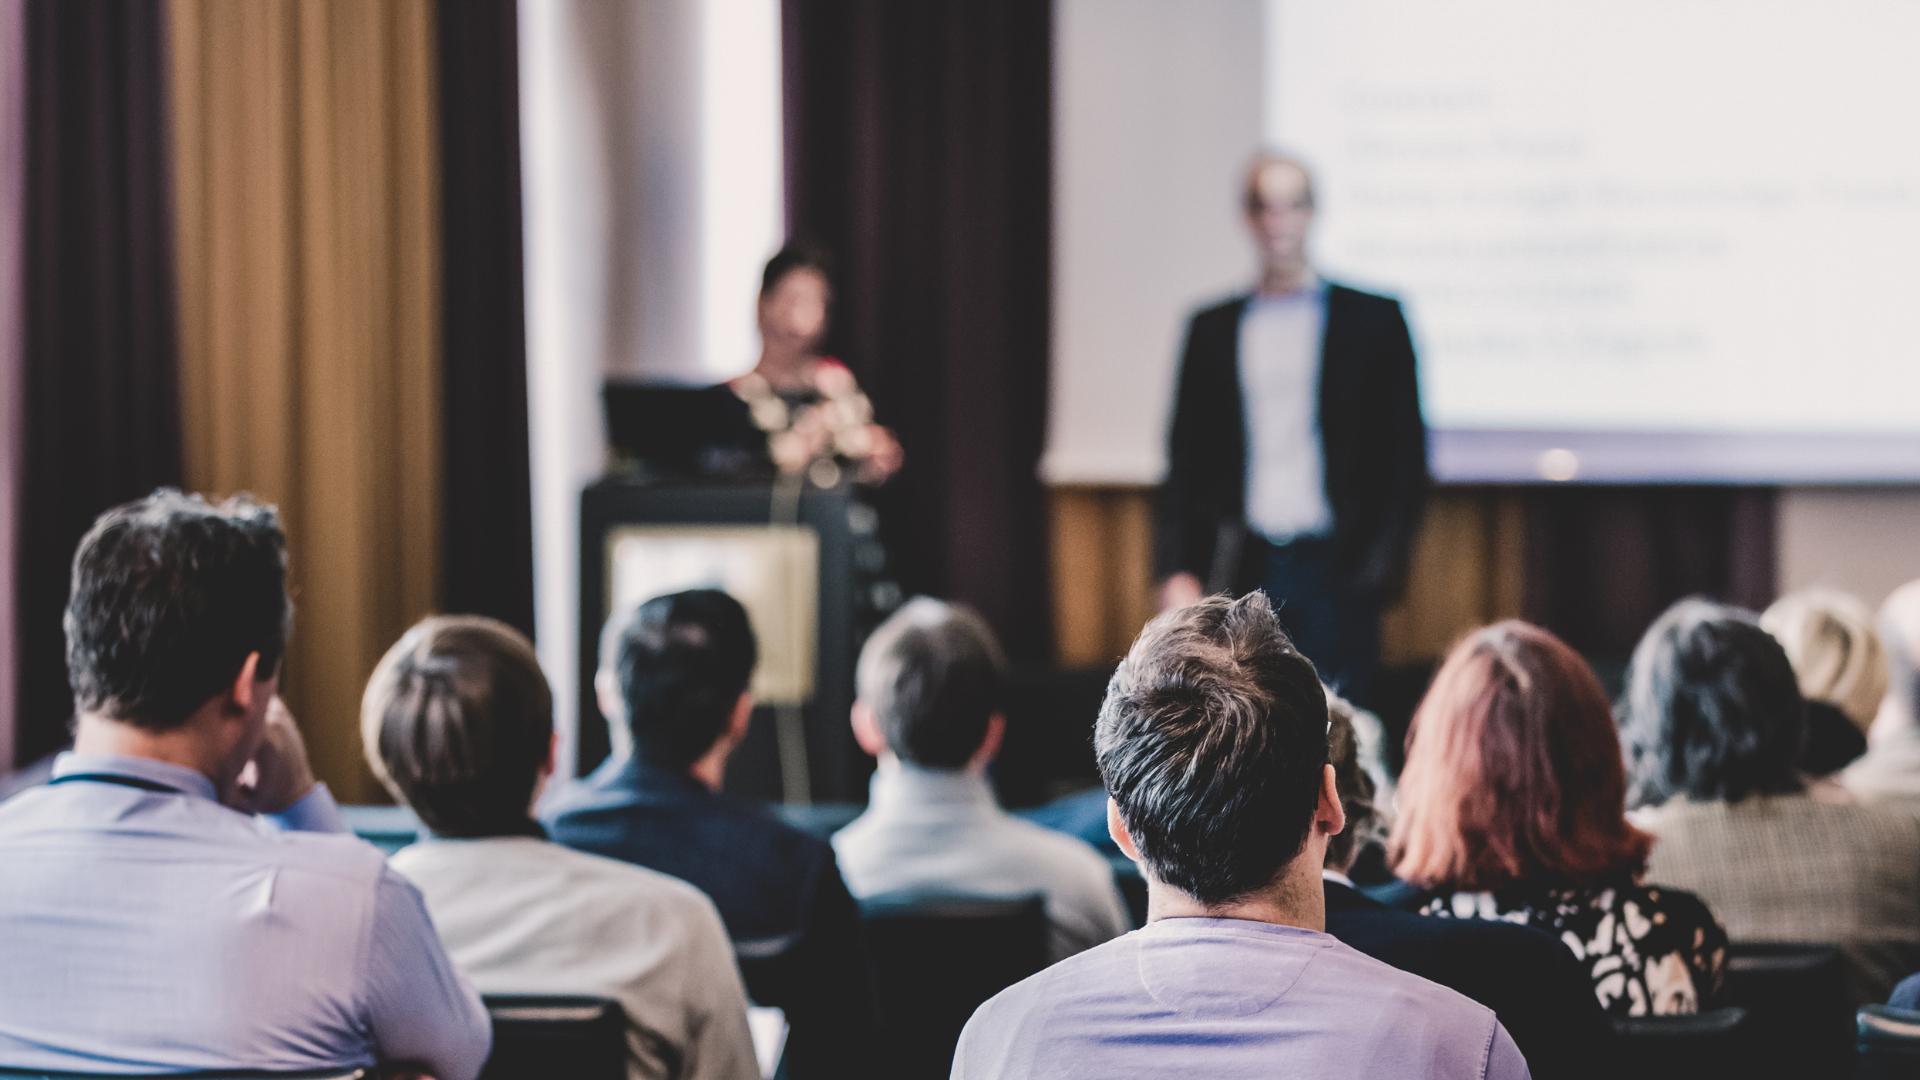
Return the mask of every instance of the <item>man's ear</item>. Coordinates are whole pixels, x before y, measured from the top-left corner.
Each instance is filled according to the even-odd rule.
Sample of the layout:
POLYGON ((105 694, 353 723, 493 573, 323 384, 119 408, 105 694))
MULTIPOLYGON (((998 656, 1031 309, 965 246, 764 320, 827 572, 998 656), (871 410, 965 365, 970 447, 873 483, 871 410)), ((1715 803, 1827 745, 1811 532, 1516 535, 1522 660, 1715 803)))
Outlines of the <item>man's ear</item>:
POLYGON ((617 678, 613 672, 605 668, 596 670, 594 681, 596 701, 603 717, 610 720, 616 720, 624 716, 624 703, 621 698, 617 678))
POLYGON ((1323 767, 1322 782, 1313 825, 1327 836, 1337 835, 1344 830, 1346 823, 1344 808, 1339 797, 1334 766, 1326 763, 1323 767))
POLYGON ((726 736, 736 745, 744 739, 748 730, 754 705, 754 701, 750 690, 743 691, 735 703, 734 710, 729 720, 726 736))
POLYGON ((880 730, 877 718, 870 707, 860 700, 855 700, 850 711, 850 723, 856 743, 868 756, 879 758, 889 749, 884 736, 880 730))
POLYGON ((560 735, 557 730, 551 734, 545 759, 540 768, 538 775, 543 782, 556 773, 560 743, 560 735))
POLYGON ((1121 816, 1116 802, 1110 797, 1107 802, 1107 823, 1109 836, 1127 858, 1137 864, 1141 862, 1141 856, 1135 843, 1121 816))
POLYGON ((248 654, 228 690, 226 712, 244 714, 251 710, 255 703, 255 699, 265 692, 256 682, 260 661, 260 654, 255 651, 248 654))
POLYGON ((990 717, 981 743, 969 760, 969 768, 983 769, 996 758, 1004 742, 1006 723, 1003 713, 995 712, 990 717))

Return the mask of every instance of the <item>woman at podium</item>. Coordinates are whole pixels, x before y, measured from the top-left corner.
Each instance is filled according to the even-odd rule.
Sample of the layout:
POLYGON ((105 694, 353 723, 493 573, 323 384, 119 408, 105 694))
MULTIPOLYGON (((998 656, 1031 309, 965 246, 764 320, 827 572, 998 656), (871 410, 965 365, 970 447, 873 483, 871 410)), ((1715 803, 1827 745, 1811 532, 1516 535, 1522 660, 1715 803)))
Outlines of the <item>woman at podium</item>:
POLYGON ((610 380, 603 388, 610 439, 628 471, 643 479, 705 478, 762 481, 770 476, 803 477, 817 487, 883 484, 899 470, 903 459, 900 443, 889 429, 875 422, 872 405, 845 364, 821 352, 829 323, 832 294, 827 260, 814 250, 789 243, 765 266, 756 309, 763 349, 752 370, 724 384, 692 386, 610 380))
POLYGON ((749 420, 764 441, 765 458, 782 474, 804 474, 820 487, 831 487, 848 478, 866 484, 882 484, 899 469, 903 456, 899 442, 890 430, 874 421, 872 403, 862 391, 849 368, 820 350, 829 325, 832 290, 827 259, 818 251, 790 243, 773 256, 763 271, 757 311, 763 350, 755 367, 727 385, 746 407, 749 420))

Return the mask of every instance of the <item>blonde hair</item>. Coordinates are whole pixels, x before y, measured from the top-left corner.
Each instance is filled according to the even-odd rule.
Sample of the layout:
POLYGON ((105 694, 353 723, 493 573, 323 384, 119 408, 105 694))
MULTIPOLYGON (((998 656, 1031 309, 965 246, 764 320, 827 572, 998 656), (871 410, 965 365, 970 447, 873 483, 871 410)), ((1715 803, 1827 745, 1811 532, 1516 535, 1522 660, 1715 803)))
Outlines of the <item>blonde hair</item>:
POLYGON ((1760 617, 1761 626, 1778 640, 1792 664, 1804 697, 1836 706, 1864 733, 1877 713, 1888 686, 1888 671, 1884 651, 1868 608, 1856 598, 1840 592, 1816 589, 1792 593, 1776 601, 1760 617))

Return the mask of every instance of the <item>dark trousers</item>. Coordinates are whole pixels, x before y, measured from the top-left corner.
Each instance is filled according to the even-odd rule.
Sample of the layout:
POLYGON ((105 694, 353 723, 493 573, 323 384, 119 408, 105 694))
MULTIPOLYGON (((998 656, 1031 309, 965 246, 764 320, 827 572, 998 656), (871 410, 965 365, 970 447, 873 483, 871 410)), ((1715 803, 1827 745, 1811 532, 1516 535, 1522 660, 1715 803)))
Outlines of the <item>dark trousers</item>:
POLYGON ((1245 554, 1246 580, 1267 593, 1295 647, 1313 663, 1323 682, 1357 705, 1370 708, 1373 684, 1380 662, 1380 607, 1376 597, 1347 586, 1338 570, 1332 541, 1324 538, 1301 538, 1277 545, 1249 535, 1245 554))

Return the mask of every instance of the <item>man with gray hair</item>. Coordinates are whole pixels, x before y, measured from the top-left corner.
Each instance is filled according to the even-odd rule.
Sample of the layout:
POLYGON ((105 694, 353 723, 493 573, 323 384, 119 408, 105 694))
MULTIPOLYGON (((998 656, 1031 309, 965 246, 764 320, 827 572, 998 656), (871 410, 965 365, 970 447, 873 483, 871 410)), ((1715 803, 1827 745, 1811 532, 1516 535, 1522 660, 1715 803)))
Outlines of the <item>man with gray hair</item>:
POLYGON ((1085 843, 1016 819, 999 807, 985 774, 1005 735, 1000 701, 1006 665, 989 627, 972 611, 925 597, 910 601, 873 632, 858 661, 852 724, 857 743, 879 760, 868 810, 833 838, 840 868, 855 896, 916 892, 977 896, 1042 895, 1050 926, 1051 955, 1055 961, 1116 937, 1128 929, 1124 906, 1106 860, 1085 843))
POLYGON ((1887 667, 1887 690, 1868 731, 1868 752, 1840 774, 1841 783, 1863 799, 1920 800, 1920 579, 1897 588, 1882 605, 1876 624, 1887 667))

